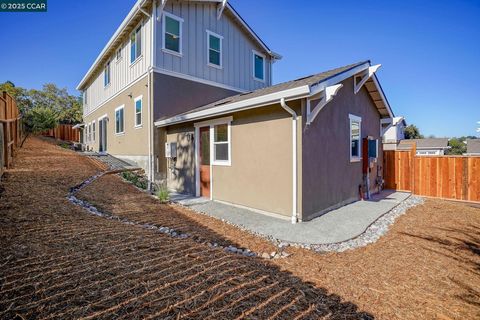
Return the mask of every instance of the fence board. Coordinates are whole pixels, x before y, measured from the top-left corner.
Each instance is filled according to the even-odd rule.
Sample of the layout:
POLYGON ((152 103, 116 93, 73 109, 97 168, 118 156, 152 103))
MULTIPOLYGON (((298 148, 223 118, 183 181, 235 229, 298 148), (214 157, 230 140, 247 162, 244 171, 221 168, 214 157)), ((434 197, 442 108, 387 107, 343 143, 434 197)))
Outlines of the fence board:
POLYGON ((0 93, 0 125, 2 133, 2 138, 0 142, 0 147, 2 150, 0 160, 0 177, 3 172, 4 168, 10 168, 13 163, 13 158, 15 153, 21 142, 22 136, 22 128, 20 120, 20 114, 15 101, 12 97, 5 92, 0 93))
POLYGON ((55 128, 42 133, 43 136, 47 136, 66 141, 79 142, 80 140, 80 133, 79 129, 75 129, 74 130, 73 125, 67 124, 60 124, 55 128))
POLYGON ((425 196, 459 200, 472 201, 480 202, 480 157, 470 156, 417 156, 411 151, 384 151, 384 164, 385 188, 394 189, 404 191, 410 191, 415 194, 425 196))

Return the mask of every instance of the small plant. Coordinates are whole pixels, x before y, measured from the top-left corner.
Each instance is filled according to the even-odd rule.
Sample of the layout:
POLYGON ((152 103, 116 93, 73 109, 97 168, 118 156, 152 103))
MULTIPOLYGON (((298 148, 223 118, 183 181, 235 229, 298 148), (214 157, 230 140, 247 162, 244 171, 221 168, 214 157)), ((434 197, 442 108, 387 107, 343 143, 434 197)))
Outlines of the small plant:
POLYGON ((142 175, 140 175, 134 172, 128 171, 126 171, 121 174, 124 179, 130 182, 139 188, 146 190, 148 186, 148 182, 146 178, 142 175))
POLYGON ((168 202, 170 198, 169 192, 167 187, 165 183, 156 186, 157 192, 156 190, 156 195, 161 202, 164 203, 168 202))

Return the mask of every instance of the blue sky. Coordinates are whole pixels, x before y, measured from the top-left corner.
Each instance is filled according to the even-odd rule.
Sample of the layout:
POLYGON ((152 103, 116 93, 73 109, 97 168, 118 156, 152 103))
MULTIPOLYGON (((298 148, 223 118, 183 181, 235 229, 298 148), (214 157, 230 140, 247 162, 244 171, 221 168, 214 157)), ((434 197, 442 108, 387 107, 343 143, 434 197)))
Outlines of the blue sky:
MULTIPOLYGON (((378 76, 396 115, 404 115, 409 123, 415 123, 425 135, 448 136, 475 135, 476 122, 480 120, 480 0, 472 1, 328 1, 228 0, 269 46, 285 58, 274 65, 274 82, 278 83, 366 59, 382 64, 378 76)), ((53 82, 73 93, 77 84, 130 9, 135 0, 86 0, 78 1, 48 0, 48 13, 0 13, 0 38, 2 42, 0 53, 0 82, 8 80, 26 88, 40 88, 44 82, 53 82), (8 50, 5 44, 9 38, 8 50)))

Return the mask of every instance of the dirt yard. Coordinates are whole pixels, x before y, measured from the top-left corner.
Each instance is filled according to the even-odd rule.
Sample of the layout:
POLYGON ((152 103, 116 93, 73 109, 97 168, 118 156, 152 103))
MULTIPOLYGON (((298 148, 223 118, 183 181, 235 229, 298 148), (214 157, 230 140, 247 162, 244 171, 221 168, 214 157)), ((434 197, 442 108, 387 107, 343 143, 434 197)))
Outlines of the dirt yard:
MULTIPOLYGON (((69 188, 101 170, 101 166, 72 152, 38 139, 29 139, 17 158, 15 169, 8 171, 0 185, 0 319, 25 318, 199 318, 224 319, 239 318, 262 319, 479 319, 480 312, 480 207, 430 200, 399 218, 389 233, 375 244, 349 252, 321 254, 299 249, 287 249, 292 255, 285 259, 266 260, 259 258, 248 258, 210 248, 190 239, 174 239, 153 231, 90 215, 66 200, 69 188)), ((170 227, 208 241, 234 245, 262 252, 275 250, 270 243, 216 220, 176 206, 163 205, 115 176, 109 175, 101 178, 83 190, 78 196, 93 203, 103 211, 135 221, 170 227)))

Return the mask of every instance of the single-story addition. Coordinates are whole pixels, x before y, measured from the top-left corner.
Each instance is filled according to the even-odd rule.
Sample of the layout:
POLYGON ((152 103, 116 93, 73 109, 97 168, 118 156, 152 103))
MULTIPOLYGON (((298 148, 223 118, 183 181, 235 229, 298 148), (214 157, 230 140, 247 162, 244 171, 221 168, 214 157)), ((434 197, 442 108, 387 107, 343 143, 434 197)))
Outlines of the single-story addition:
POLYGON ((398 145, 397 150, 408 150, 412 148, 412 144, 415 143, 416 145, 416 155, 426 156, 427 155, 444 155, 446 150, 451 149, 448 145, 449 138, 427 138, 423 139, 408 139, 400 141, 398 145))
POLYGON ((381 138, 382 130, 381 119, 393 118, 393 113, 375 74, 380 65, 372 66, 369 60, 325 72, 230 97, 174 116, 156 119, 155 145, 157 149, 163 148, 165 154, 158 156, 156 178, 165 177, 169 189, 288 218, 293 222, 309 220, 328 211, 359 199, 365 195, 380 190, 383 183, 383 163, 381 138))

